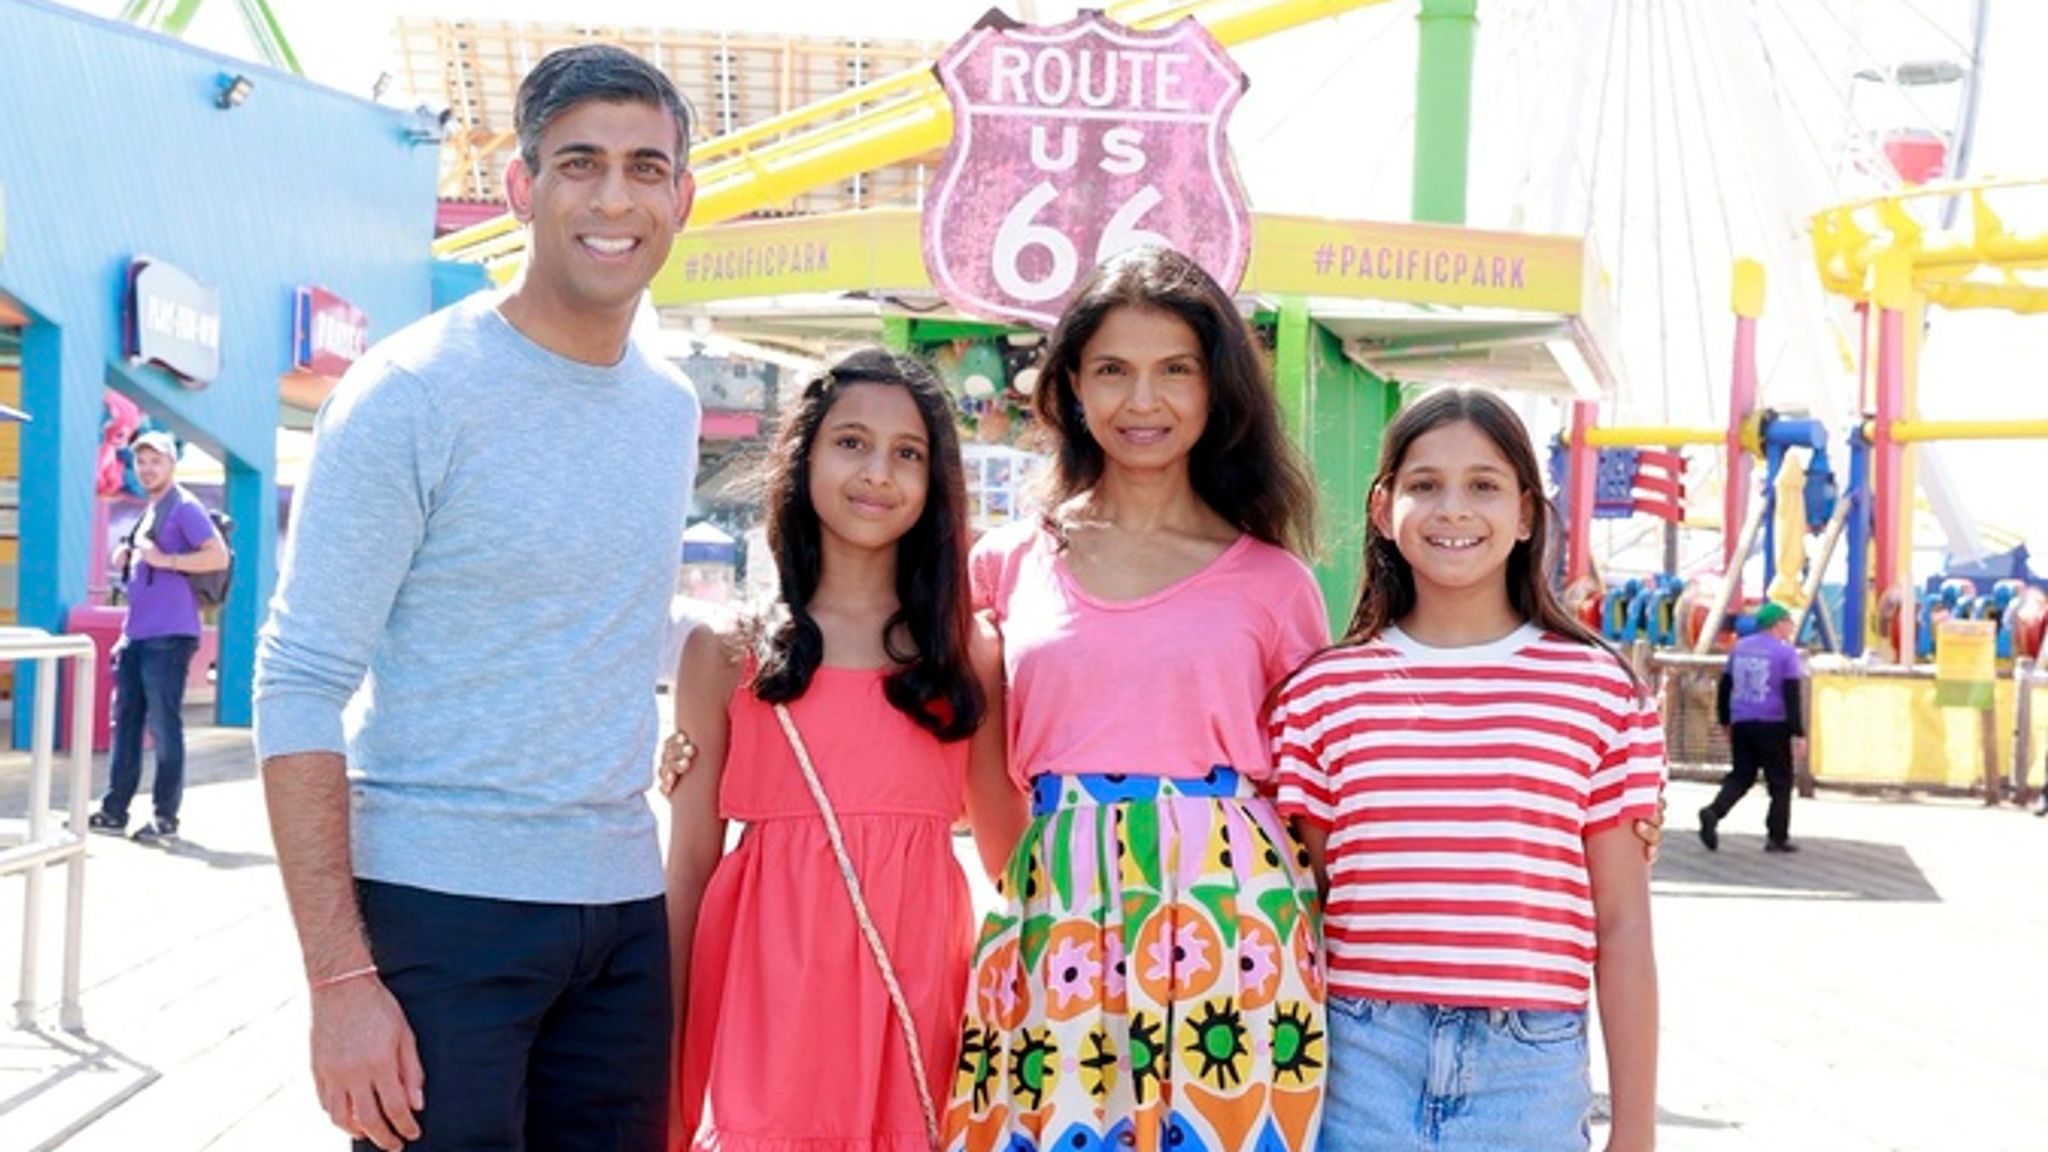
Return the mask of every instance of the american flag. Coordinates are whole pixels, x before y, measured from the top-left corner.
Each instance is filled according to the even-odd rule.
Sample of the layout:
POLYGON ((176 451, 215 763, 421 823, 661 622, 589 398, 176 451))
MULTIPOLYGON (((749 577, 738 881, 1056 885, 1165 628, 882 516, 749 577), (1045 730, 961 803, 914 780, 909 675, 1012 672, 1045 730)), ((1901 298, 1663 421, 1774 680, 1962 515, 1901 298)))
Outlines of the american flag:
POLYGON ((1600 449, 1597 471, 1594 514, 1596 518, 1624 518, 1641 512, 1674 523, 1683 519, 1685 458, 1676 451, 1640 449, 1600 449))

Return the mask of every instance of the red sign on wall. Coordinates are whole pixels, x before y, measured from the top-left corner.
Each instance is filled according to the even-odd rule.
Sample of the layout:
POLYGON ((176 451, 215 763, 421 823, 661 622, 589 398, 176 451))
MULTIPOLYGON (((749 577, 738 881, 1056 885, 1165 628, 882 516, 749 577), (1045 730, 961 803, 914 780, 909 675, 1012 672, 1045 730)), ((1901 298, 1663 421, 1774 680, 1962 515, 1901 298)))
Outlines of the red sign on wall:
POLYGON ((339 378, 364 354, 368 345, 369 328, 366 316, 346 300, 319 287, 300 287, 295 294, 293 346, 293 368, 318 375, 339 378))
POLYGON ((1204 27, 1190 17, 1161 32, 1139 32, 1089 13, 1060 26, 1028 29, 995 12, 940 57, 935 71, 955 110, 955 130, 923 217, 924 256, 932 281, 955 308, 990 318, 1051 327, 1079 282, 1096 264, 1124 250, 1146 243, 1171 245, 1197 260, 1227 291, 1239 284, 1250 253, 1250 219, 1245 197, 1229 162, 1224 125, 1246 85, 1243 75, 1204 27))

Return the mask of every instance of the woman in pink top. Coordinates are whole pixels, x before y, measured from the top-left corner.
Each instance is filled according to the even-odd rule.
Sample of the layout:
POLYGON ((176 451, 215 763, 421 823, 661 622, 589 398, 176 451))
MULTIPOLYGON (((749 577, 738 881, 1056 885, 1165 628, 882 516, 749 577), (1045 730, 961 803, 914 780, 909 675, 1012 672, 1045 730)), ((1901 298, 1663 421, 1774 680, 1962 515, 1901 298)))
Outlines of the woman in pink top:
POLYGON ((1273 767, 1261 714, 1270 688, 1329 639, 1321 592, 1297 554, 1310 548, 1314 490, 1285 439, 1264 364, 1230 298, 1193 262, 1173 251, 1143 248, 1112 260, 1089 278, 1051 336, 1034 404, 1058 449, 1044 521, 1015 525, 982 539, 971 560, 976 606, 991 609, 1002 630, 1012 775, 1031 792, 1033 817, 1000 885, 1008 903, 986 921, 975 957, 946 1143, 950 1150, 1064 1149, 1288 1150, 1312 1147, 1320 1115, 1325 1033, 1315 886, 1267 795, 1273 767))
POLYGON ((737 1152, 925 1152, 951 1075, 972 930, 971 902, 952 850, 951 830, 964 808, 999 860, 1024 819, 1021 800, 1002 769, 1000 676, 994 632, 973 625, 966 587, 964 485, 949 403, 939 383, 917 362, 876 349, 852 353, 806 387, 778 442, 766 503, 781 592, 778 617, 727 630, 699 629, 686 640, 676 692, 677 725, 698 747, 673 794, 668 896, 676 1001, 682 1008, 682 1052, 669 1145, 737 1152), (785 704, 810 754, 910 1016, 927 1081, 920 1089, 893 1000, 865 942, 822 817, 774 709, 785 704), (725 853, 727 819, 747 822, 737 848, 725 853))

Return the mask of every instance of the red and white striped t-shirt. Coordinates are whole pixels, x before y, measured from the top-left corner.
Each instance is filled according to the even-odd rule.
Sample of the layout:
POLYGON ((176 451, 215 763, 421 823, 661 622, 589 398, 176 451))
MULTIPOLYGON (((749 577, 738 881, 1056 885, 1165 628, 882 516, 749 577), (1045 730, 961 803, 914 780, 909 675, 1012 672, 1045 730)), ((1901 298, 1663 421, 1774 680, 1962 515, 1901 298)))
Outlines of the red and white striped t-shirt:
POLYGON ((1583 842, 1594 831, 1653 815, 1664 778, 1664 740, 1654 702, 1641 696, 1612 653, 1526 625, 1494 644, 1456 649, 1432 649, 1391 628, 1364 645, 1335 649, 1311 660, 1281 689, 1272 714, 1281 812, 1326 828, 1330 890, 1325 919, 1330 990, 1335 994, 1449 1005, 1577 1009, 1588 1003, 1596 948, 1595 917, 1583 842))

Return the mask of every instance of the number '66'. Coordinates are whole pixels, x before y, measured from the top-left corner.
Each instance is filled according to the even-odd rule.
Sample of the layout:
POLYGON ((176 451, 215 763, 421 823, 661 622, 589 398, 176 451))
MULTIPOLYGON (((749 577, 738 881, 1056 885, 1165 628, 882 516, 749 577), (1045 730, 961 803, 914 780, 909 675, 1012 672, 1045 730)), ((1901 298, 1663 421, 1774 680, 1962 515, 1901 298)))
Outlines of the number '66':
MULTIPOLYGON (((1041 181, 1019 200, 1003 218, 992 247, 992 270, 998 286, 1013 299, 1029 304, 1059 298, 1073 286, 1080 270, 1074 241, 1056 227, 1037 221, 1038 215, 1060 195, 1052 181, 1041 181), (1050 267, 1042 276, 1030 277, 1022 270, 1023 253, 1034 248, 1042 249, 1050 259, 1050 267)), ((1101 232, 1094 255, 1094 265, 1133 247, 1170 244, 1167 238, 1138 226, 1146 214, 1164 199, 1156 187, 1148 184, 1136 192, 1117 209, 1101 232)))

